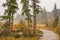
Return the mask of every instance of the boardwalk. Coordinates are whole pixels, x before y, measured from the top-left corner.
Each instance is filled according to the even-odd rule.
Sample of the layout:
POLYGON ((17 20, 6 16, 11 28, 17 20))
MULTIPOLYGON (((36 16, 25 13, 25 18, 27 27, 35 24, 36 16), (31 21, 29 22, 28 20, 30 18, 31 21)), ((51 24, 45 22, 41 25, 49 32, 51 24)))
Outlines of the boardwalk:
POLYGON ((41 40, 60 40, 57 38, 59 38, 57 34, 53 32, 48 30, 40 29, 43 33, 44 33, 40 39, 41 40))

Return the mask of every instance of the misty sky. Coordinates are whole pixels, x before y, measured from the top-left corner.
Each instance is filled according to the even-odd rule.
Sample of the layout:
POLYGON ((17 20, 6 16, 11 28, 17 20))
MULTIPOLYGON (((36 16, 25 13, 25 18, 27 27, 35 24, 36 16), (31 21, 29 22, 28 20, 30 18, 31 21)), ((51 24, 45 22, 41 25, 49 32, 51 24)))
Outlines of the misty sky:
MULTIPOLYGON (((57 4, 57 8, 60 9, 60 0, 39 0, 42 2, 40 4, 42 8, 46 7, 44 8, 48 11, 52 11, 55 3, 57 4)), ((1 16, 4 12, 4 8, 2 6, 3 3, 7 1, 4 0, 0 0, 0 14, 1 16)), ((20 13, 22 8, 22 7, 19 0, 18 2, 17 0, 19 7, 18 13, 20 13)))

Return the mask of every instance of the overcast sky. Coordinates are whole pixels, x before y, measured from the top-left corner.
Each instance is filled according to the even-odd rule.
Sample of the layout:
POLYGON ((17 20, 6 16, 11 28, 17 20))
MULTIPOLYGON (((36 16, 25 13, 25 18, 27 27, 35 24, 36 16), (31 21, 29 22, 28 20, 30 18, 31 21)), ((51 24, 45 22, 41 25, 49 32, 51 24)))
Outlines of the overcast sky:
MULTIPOLYGON (((40 4, 43 9, 45 7, 47 11, 52 11, 55 3, 57 4, 57 8, 60 9, 60 0, 39 0, 42 2, 40 4)), ((0 14, 3 14, 4 12, 4 7, 3 9, 2 4, 6 1, 4 0, 0 0, 0 14)), ((18 13, 22 12, 21 11, 22 5, 21 7, 20 1, 18 1, 19 5, 19 8, 18 13)))

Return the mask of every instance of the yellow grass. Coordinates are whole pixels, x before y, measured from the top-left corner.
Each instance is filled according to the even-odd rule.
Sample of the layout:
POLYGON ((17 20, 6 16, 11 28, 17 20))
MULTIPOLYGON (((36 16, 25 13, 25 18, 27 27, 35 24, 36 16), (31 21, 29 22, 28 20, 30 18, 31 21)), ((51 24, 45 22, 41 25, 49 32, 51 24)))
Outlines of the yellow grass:
POLYGON ((37 37, 22 37, 18 38, 10 37, 1 37, 0 40, 39 40, 39 38, 37 37))
MULTIPOLYGON (((44 24, 36 24, 36 27, 39 28, 45 28, 46 25, 44 24)), ((21 24, 16 23, 14 24, 12 29, 14 29, 19 28, 19 24, 20 26, 21 24)), ((25 23, 25 27, 27 27, 27 23, 25 23)))
POLYGON ((45 25, 43 24, 36 24, 37 28, 45 28, 45 25))

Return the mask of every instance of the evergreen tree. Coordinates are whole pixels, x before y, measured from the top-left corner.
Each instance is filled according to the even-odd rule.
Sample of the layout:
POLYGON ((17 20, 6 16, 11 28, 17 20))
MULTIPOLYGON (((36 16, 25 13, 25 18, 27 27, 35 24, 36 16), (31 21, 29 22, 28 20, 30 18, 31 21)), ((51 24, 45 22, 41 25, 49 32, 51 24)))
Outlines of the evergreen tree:
POLYGON ((38 0, 32 0, 32 2, 33 6, 32 4, 33 12, 34 21, 33 19, 34 22, 33 25, 34 26, 33 31, 34 35, 36 32, 36 15, 42 11, 40 6, 39 5, 40 1, 38 0))
POLYGON ((57 26, 58 24, 59 18, 57 14, 57 9, 56 4, 55 2, 54 11, 54 16, 53 27, 57 26))
POLYGON ((53 12, 54 14, 53 15, 55 19, 58 15, 57 14, 57 6, 55 2, 54 9, 54 11, 53 12))
POLYGON ((58 16, 57 16, 54 21, 53 23, 53 27, 59 26, 58 25, 59 20, 58 16))
MULTIPOLYGON (((3 16, 1 16, 3 19, 7 20, 8 23, 7 23, 9 26, 8 26, 10 28, 10 30, 12 30, 12 26, 13 26, 13 18, 14 18, 14 14, 17 12, 17 9, 18 9, 18 4, 17 4, 16 0, 6 0, 6 3, 3 3, 3 5, 2 5, 3 7, 7 7, 7 9, 6 8, 3 16)), ((9 30, 9 29, 8 30, 9 30)))
POLYGON ((29 0, 21 0, 21 2, 23 5, 22 11, 22 15, 24 15, 25 13, 26 17, 25 20, 29 21, 28 22, 28 34, 30 30, 29 31, 30 23, 31 21, 32 23, 31 16, 29 6, 29 0))

